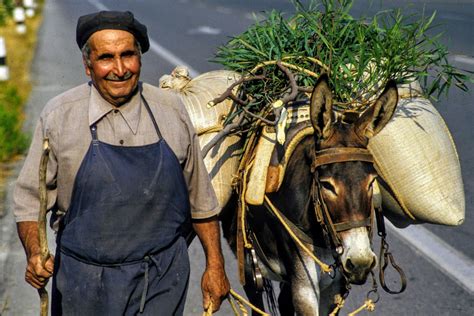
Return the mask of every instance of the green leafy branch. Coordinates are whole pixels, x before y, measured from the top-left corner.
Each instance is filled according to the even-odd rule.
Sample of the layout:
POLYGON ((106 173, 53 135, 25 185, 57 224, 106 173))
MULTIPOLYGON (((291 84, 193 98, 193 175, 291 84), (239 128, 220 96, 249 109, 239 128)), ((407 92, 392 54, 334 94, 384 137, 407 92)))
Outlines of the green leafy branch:
MULTIPOLYGON (((337 105, 344 109, 359 109, 369 105, 389 79, 394 79, 399 83, 406 83, 419 80, 427 96, 435 98, 448 91, 452 84, 463 90, 467 90, 466 81, 473 82, 472 73, 461 70, 449 64, 447 48, 439 42, 441 34, 429 35, 434 29, 435 12, 432 16, 416 15, 404 16, 400 10, 389 10, 380 12, 372 17, 353 18, 350 13, 353 0, 329 0, 313 1, 306 9, 299 1, 293 0, 297 12, 289 17, 275 10, 268 13, 265 20, 254 24, 241 34, 233 38, 225 45, 219 48, 214 61, 245 76, 264 76, 263 80, 243 82, 241 86, 241 96, 249 101, 245 108, 259 115, 266 113, 273 114, 266 107, 288 94, 290 86, 287 74, 277 65, 279 62, 294 74, 297 85, 304 91, 314 85, 319 75, 323 72, 328 73, 337 105)), ((241 112, 236 106, 234 116, 241 112)))

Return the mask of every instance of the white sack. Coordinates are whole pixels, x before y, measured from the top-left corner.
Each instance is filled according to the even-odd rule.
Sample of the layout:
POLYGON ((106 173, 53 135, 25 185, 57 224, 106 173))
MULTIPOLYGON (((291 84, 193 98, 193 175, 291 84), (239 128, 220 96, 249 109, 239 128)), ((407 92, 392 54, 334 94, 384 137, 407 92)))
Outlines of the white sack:
POLYGON ((399 89, 400 99, 394 116, 379 134, 371 139, 368 147, 374 156, 379 174, 394 192, 392 196, 379 182, 384 208, 384 212, 395 225, 402 227, 412 223, 424 222, 454 226, 462 224, 465 217, 465 198, 459 160, 453 140, 443 119, 430 101, 415 94, 408 95, 421 89, 412 83, 412 91, 404 87, 399 89))
MULTIPOLYGON (((232 105, 232 101, 228 99, 212 107, 208 107, 208 103, 225 92, 229 86, 239 79, 240 77, 236 72, 221 70, 208 72, 200 75, 192 80, 189 78, 187 70, 183 67, 177 67, 170 75, 166 75, 160 78, 160 87, 164 88, 173 89, 178 91, 189 114, 198 135, 201 148, 211 141, 218 132, 222 130, 224 121, 227 116, 232 105)), ((212 183, 221 207, 225 205, 231 196, 232 190, 232 182, 239 166, 239 159, 242 146, 240 141, 240 137, 235 135, 226 137, 213 147, 204 160, 207 169, 210 175, 212 183)))

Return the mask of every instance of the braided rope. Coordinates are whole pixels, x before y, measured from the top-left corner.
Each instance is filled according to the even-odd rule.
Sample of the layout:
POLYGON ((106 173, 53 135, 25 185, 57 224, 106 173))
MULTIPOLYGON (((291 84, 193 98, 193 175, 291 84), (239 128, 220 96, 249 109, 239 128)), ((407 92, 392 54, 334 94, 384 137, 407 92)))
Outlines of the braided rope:
POLYGON ((330 316, 337 316, 338 312, 343 308, 345 301, 345 300, 340 294, 336 294, 338 295, 335 295, 335 299, 334 301, 336 305, 336 306, 333 311, 328 315, 330 316))
POLYGON ((375 309, 375 303, 370 299, 369 299, 365 301, 363 305, 354 311, 348 314, 348 316, 354 316, 359 313, 365 309, 370 312, 373 312, 375 309))

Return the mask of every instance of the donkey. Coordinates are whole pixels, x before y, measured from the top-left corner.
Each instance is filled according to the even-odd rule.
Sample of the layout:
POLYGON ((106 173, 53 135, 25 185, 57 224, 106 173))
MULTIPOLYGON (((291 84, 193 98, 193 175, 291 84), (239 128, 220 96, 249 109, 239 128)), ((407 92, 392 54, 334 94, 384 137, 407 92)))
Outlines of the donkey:
MULTIPOLYGON (((295 230, 305 237, 308 248, 324 262, 337 266, 331 274, 324 273, 311 257, 299 247, 265 206, 249 206, 247 218, 249 234, 258 256, 258 267, 265 277, 281 282, 278 306, 281 315, 328 315, 335 306, 335 295, 345 295, 349 284, 363 284, 378 260, 371 247, 371 227, 373 222, 372 185, 377 175, 372 162, 370 153, 366 149, 370 138, 379 132, 391 118, 398 101, 397 87, 394 81, 389 81, 381 95, 369 108, 359 115, 338 116, 333 109, 332 93, 326 75, 321 75, 312 93, 310 104, 310 120, 315 134, 306 137, 298 144, 289 160, 283 181, 277 192, 271 193, 267 196, 295 230), (323 211, 316 212, 319 204, 323 211)), ((234 198, 222 212, 221 217, 224 235, 232 249, 236 249, 236 216, 234 198)), ((256 305, 263 309, 262 295, 248 281, 244 288, 249 299, 256 305)))

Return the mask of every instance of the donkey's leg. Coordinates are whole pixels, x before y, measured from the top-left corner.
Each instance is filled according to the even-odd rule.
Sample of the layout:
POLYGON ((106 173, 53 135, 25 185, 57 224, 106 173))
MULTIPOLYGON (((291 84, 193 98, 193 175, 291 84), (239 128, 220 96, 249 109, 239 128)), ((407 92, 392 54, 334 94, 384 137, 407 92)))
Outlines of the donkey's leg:
POLYGON ((300 252, 301 253, 296 253, 293 263, 293 272, 291 278, 291 286, 293 306, 297 315, 310 315, 312 316, 319 315, 319 303, 320 299, 319 278, 320 270, 313 259, 309 257, 305 254, 300 252))
MULTIPOLYGON (((243 286, 243 287, 247 297, 251 303, 263 311, 265 311, 264 306, 263 298, 263 294, 262 292, 257 290, 254 286, 250 284, 247 284, 243 286)), ((259 313, 252 310, 252 316, 256 316, 260 315, 259 313)))
POLYGON ((281 316, 293 316, 295 312, 292 300, 292 293, 290 284, 281 282, 283 283, 280 283, 280 292, 278 298, 278 308, 281 316))
POLYGON ((335 300, 337 295, 344 296, 347 290, 345 280, 339 272, 336 272, 336 275, 334 279, 328 280, 329 276, 323 276, 320 285, 321 293, 319 309, 321 315, 328 315, 333 312, 336 307, 335 300))

